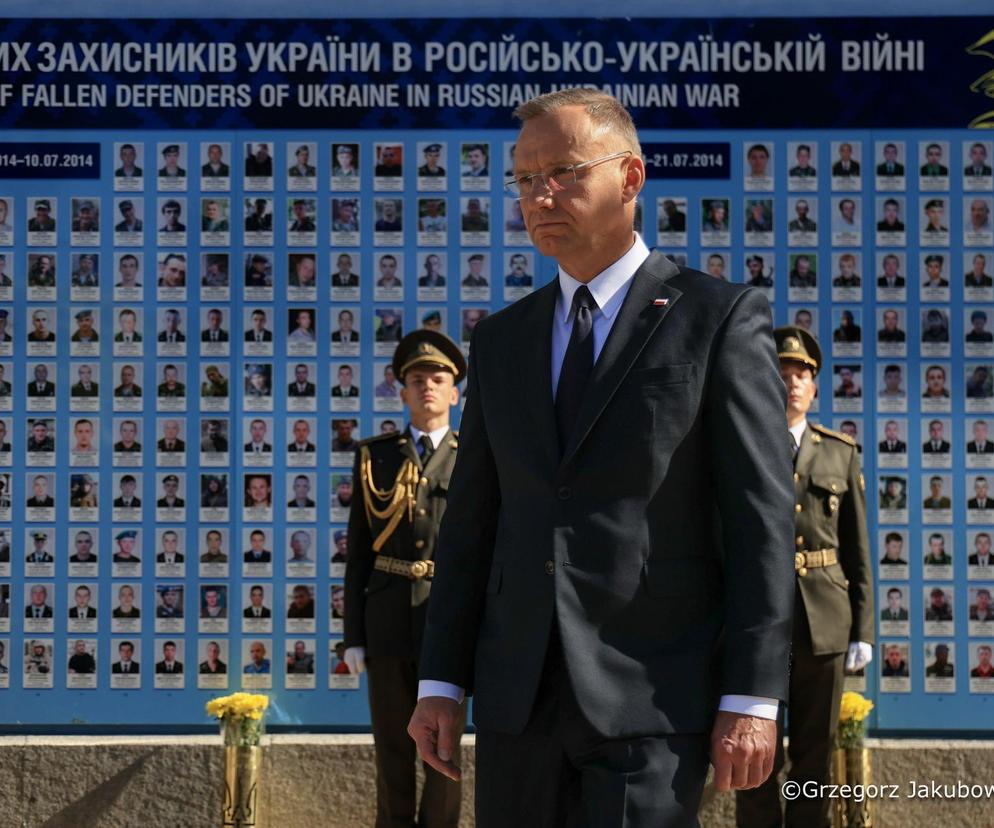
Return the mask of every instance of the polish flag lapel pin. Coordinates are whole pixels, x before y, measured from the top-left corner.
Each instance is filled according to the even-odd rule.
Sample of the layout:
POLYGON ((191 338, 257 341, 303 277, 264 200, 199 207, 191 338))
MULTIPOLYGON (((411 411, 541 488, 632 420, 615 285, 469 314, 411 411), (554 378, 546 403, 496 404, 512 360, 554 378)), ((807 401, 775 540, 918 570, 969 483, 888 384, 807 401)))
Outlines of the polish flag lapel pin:
POLYGON ((669 302, 669 298, 657 298, 653 300, 653 306, 660 307, 666 307, 669 302))

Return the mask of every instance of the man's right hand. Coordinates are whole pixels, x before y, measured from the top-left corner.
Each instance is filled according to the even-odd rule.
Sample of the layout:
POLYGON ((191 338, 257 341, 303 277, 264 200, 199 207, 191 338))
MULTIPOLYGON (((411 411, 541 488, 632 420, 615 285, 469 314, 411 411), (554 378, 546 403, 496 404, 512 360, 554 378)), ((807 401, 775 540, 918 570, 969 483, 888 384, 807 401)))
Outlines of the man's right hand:
POLYGON ((419 755, 427 764, 443 775, 455 781, 461 780, 461 769, 452 762, 459 731, 457 724, 459 720, 459 703, 452 699, 439 696, 427 696, 418 702, 408 726, 408 733, 416 743, 419 755))
POLYGON ((365 647, 350 647, 345 650, 344 657, 344 661, 352 675, 358 675, 364 672, 366 668, 365 663, 365 647))

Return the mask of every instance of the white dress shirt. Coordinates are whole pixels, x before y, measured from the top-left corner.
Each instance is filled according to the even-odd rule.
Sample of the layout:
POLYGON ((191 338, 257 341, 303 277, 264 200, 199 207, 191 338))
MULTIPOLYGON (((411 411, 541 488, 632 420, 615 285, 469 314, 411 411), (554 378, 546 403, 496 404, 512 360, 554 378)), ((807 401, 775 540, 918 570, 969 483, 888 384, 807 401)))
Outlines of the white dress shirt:
POLYGON ((437 450, 443 439, 449 431, 449 426, 446 425, 430 432, 423 432, 411 424, 409 428, 413 440, 416 444, 420 443, 421 437, 427 434, 432 442, 433 448, 437 450))
MULTIPOLYGON (((597 306, 592 313, 594 360, 598 359, 622 304, 631 286, 636 272, 651 253, 640 236, 635 234, 632 246, 623 256, 586 284, 597 306)), ((553 320, 551 379, 553 390, 557 389, 562 366, 573 325, 572 303, 575 292, 583 283, 577 280, 560 267, 558 275, 560 291, 553 320)), ((778 710, 778 699, 738 695, 721 696, 719 710, 775 720, 778 710)), ((441 696, 462 702, 465 696, 465 689, 447 682, 431 680, 420 680, 418 698, 441 696)), ((412 436, 416 432, 412 425, 412 436)))

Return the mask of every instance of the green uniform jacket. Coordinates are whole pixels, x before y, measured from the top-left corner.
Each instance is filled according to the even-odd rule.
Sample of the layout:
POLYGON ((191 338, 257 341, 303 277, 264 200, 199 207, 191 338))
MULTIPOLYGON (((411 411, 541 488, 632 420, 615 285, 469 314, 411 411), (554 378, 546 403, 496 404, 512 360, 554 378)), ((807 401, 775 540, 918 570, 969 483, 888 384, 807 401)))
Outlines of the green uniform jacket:
POLYGON ((810 423, 802 436, 795 464, 795 542, 797 552, 830 548, 837 550, 838 563, 825 567, 808 567, 805 574, 795 573, 801 600, 795 609, 806 613, 811 632, 812 651, 816 656, 845 652, 851 641, 874 642, 874 611, 873 584, 866 519, 865 487, 855 443, 843 434, 810 423))
MULTIPOLYGON (((380 550, 380 555, 411 561, 433 559, 439 527, 445 510, 449 481, 456 459, 457 433, 450 430, 423 468, 416 446, 409 433, 384 435, 360 441, 353 477, 353 493, 348 530, 348 551, 345 581, 346 602, 344 634, 346 647, 365 646, 367 657, 417 658, 420 653, 431 581, 413 581, 404 576, 375 570, 373 544, 388 521, 373 517, 373 527, 367 520, 365 491, 360 474, 362 447, 368 447, 372 463, 372 477, 376 489, 392 491, 398 474, 405 461, 412 460, 419 470, 413 521, 408 519, 406 508, 399 524, 380 550)), ((373 505, 381 510, 385 504, 374 499, 373 505)))

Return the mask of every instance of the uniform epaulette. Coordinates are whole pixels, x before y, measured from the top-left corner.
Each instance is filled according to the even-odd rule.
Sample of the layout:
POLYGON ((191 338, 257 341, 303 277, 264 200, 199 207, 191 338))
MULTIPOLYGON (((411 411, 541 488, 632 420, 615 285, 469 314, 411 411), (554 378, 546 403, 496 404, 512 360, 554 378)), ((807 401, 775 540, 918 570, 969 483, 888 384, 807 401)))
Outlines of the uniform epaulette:
POLYGON ((374 444, 386 442, 392 439, 395 440, 398 438, 403 436, 403 434, 399 432, 392 432, 368 437, 358 441, 357 446, 362 447, 374 444))
POLYGON ((819 424, 809 423, 810 427, 823 435, 837 439, 850 445, 856 447, 857 445, 854 439, 848 435, 825 427, 819 424))

